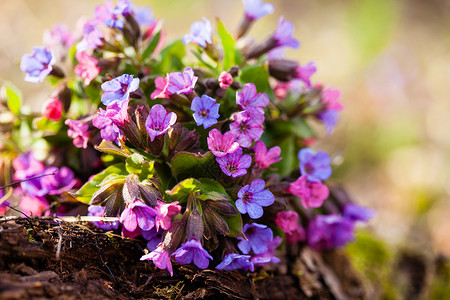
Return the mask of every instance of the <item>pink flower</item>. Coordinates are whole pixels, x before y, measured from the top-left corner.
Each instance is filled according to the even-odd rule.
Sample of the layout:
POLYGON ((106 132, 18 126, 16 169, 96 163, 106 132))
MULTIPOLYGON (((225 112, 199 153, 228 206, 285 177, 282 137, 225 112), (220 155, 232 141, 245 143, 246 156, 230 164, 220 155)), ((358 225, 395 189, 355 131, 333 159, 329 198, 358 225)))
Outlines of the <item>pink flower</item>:
POLYGON ((151 230, 155 225, 155 221, 154 217, 156 216, 156 211, 139 200, 137 200, 131 203, 125 208, 120 217, 120 222, 123 223, 123 227, 129 232, 135 232, 139 228, 142 230, 151 230))
POLYGON ((62 103, 58 98, 54 97, 49 99, 44 103, 42 110, 42 113, 44 117, 51 120, 58 121, 61 117, 63 108, 62 103))
POLYGON ((257 141, 254 147, 253 148, 255 152, 255 165, 260 168, 262 169, 266 169, 271 165, 281 160, 282 158, 278 156, 282 153, 280 147, 276 146, 271 148, 272 149, 267 150, 266 145, 261 141, 257 141))
POLYGON ((230 124, 230 131, 237 137, 237 141, 241 147, 250 147, 252 143, 252 140, 257 141, 261 136, 263 132, 264 114, 257 109, 252 109, 250 110, 242 111, 234 115, 234 122, 230 124))
POLYGON ((167 88, 169 84, 169 75, 167 75, 166 78, 161 77, 157 77, 155 80, 155 85, 156 89, 155 90, 151 95, 151 99, 153 100, 157 98, 164 98, 168 99, 171 94, 167 89, 167 88))
POLYGON ((90 56, 85 52, 76 52, 75 56, 79 63, 74 69, 74 73, 78 76, 84 79, 84 86, 85 86, 89 85, 92 80, 99 75, 100 71, 100 67, 97 67, 98 61, 98 60, 90 56))
POLYGON ((304 229, 302 226, 298 226, 295 230, 285 236, 286 238, 286 242, 289 244, 293 244, 299 242, 305 241, 306 239, 306 234, 304 229))
POLYGON ((343 109, 343 105, 342 104, 339 100, 340 96, 340 91, 336 89, 326 89, 322 91, 322 103, 326 105, 326 109, 329 110, 334 110, 339 111, 343 109))
POLYGON ((82 148, 86 149, 89 137, 90 131, 87 129, 89 129, 89 125, 81 121, 68 119, 64 122, 69 128, 67 133, 69 137, 73 139, 73 144, 78 148, 82 148))
POLYGON ((46 212, 47 212, 49 208, 49 205, 46 199, 42 197, 36 197, 26 194, 24 194, 20 200, 20 204, 19 205, 21 209, 22 212, 27 215, 41 216, 46 212))
POLYGON ((219 75, 219 77, 218 79, 220 88, 225 89, 227 89, 233 82, 233 77, 228 72, 224 71, 219 75))
POLYGON ((308 181, 306 175, 301 175, 295 182, 291 183, 288 192, 299 197, 301 200, 302 204, 305 208, 314 207, 320 207, 325 199, 329 197, 329 192, 328 187, 324 185, 320 182, 314 182, 308 181))
POLYGON ((140 260, 152 260, 156 267, 160 269, 167 269, 172 277, 173 275, 173 270, 170 258, 169 252, 166 250, 164 250, 164 246, 163 243, 160 243, 157 248, 157 249, 153 251, 148 254, 141 257, 140 260))
POLYGON ((156 211, 155 221, 156 229, 159 230, 159 226, 160 227, 165 230, 166 230, 170 229, 171 225, 171 217, 178 214, 181 210, 181 206, 179 204, 178 206, 178 201, 173 202, 168 204, 161 201, 157 200, 158 206, 153 207, 156 211))
POLYGON ((299 226, 298 223, 298 219, 299 217, 297 213, 293 211, 281 211, 283 212, 278 212, 276 215, 275 224, 279 227, 287 234, 289 234, 296 230, 299 226))
POLYGON ((222 157, 228 154, 235 152, 239 148, 239 144, 235 140, 235 135, 229 131, 222 135, 220 131, 216 129, 212 129, 209 133, 209 135, 207 139, 208 147, 216 157, 222 157))

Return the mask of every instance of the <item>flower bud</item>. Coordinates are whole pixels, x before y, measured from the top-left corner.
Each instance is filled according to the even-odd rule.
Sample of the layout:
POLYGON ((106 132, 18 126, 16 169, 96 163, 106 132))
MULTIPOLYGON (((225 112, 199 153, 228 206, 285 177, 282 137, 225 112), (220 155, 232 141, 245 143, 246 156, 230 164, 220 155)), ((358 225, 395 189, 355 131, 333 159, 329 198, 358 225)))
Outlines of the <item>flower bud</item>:
POLYGON ((58 100, 60 99, 54 98, 50 98, 43 104, 42 113, 45 118, 56 121, 60 120, 62 113, 62 102, 58 100))
POLYGON ((204 228, 203 223, 202 216, 199 210, 198 209, 194 209, 191 213, 188 222, 186 232, 186 240, 197 239, 195 240, 201 241, 201 240, 203 236, 204 228))
POLYGON ((274 60, 270 60, 269 63, 269 74, 280 81, 287 82, 295 78, 296 71, 299 66, 297 62, 296 61, 281 59, 278 59, 274 60))

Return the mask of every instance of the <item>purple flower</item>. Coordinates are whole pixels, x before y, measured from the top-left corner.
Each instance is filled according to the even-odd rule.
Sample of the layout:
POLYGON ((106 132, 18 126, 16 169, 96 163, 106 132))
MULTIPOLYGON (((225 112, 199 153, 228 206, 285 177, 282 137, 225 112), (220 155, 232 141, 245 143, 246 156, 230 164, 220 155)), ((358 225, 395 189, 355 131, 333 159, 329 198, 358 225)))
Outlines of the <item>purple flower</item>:
POLYGON ((326 130, 327 134, 331 134, 333 131, 339 120, 339 112, 336 110, 325 110, 318 114, 317 117, 324 125, 326 130))
POLYGON ((339 118, 339 113, 343 108, 343 104, 339 101, 340 95, 339 90, 333 89, 326 89, 322 92, 322 96, 321 103, 325 106, 325 110, 321 112, 317 115, 317 118, 322 121, 325 127, 328 134, 331 134, 338 122, 339 118))
POLYGON ((276 146, 271 148, 268 151, 266 145, 261 141, 257 141, 254 146, 253 149, 255 153, 255 164, 258 168, 265 169, 266 169, 271 165, 281 160, 282 158, 280 157, 281 151, 280 147, 276 146))
POLYGON ((172 265, 170 260, 170 256, 168 251, 164 249, 164 247, 163 243, 160 243, 156 249, 148 254, 141 257, 140 260, 152 260, 156 267, 160 269, 167 269, 171 276, 173 276, 173 270, 172 265))
POLYGON ((44 31, 43 41, 46 46, 50 48, 56 48, 61 45, 66 48, 71 47, 74 43, 74 37, 72 33, 70 32, 65 24, 55 24, 51 30, 48 30, 44 31))
POLYGON ((118 126, 123 126, 124 122, 128 117, 127 113, 128 101, 127 99, 122 103, 122 107, 119 106, 118 102, 113 102, 113 104, 108 106, 107 107, 106 111, 100 108, 98 115, 93 119, 93 125, 101 130, 101 137, 107 141, 116 142, 119 137, 122 133, 118 126))
POLYGON ((310 77, 316 73, 317 69, 317 68, 314 63, 315 62, 309 62, 303 66, 299 66, 296 68, 294 77, 298 79, 303 81, 306 85, 308 87, 312 86, 311 85, 310 77))
POLYGON ((247 154, 242 155, 243 149, 239 148, 234 152, 221 157, 216 157, 216 160, 219 164, 221 169, 227 176, 231 176, 234 178, 245 175, 248 171, 246 169, 250 167, 251 163, 251 156, 247 154))
POLYGON ((234 122, 230 124, 230 132, 234 133, 240 146, 245 147, 250 147, 252 143, 252 140, 257 141, 262 136, 263 130, 262 125, 264 121, 264 114, 254 108, 253 110, 245 111, 240 112, 234 115, 234 122))
POLYGON ((324 200, 328 198, 329 194, 329 190, 327 186, 322 184, 321 182, 308 182, 307 175, 301 175, 296 181, 291 183, 288 192, 300 198, 303 206, 306 208, 313 207, 318 207, 322 206, 324 200))
POLYGON ((115 27, 121 29, 123 29, 124 22, 120 18, 120 16, 126 16, 132 13, 131 3, 127 0, 119 0, 114 8, 113 8, 109 10, 110 14, 108 19, 104 21, 106 25, 110 27, 115 27))
POLYGON ((278 21, 278 23, 277 28, 273 37, 273 38, 276 42, 276 46, 279 47, 283 46, 290 47, 295 49, 299 47, 300 45, 297 39, 296 39, 292 36, 294 31, 294 25, 290 22, 286 20, 281 16, 278 21))
MULTIPOLYGON (((91 223, 99 228, 106 230, 115 230, 119 228, 119 221, 114 221, 110 222, 104 221, 92 221, 91 223)), ((105 207, 93 205, 92 205, 88 207, 88 211, 87 215, 90 216, 103 217, 104 213, 105 207)))
POLYGON ((43 163, 35 159, 33 152, 29 152, 27 153, 21 154, 12 161, 13 166, 15 171, 14 178, 18 180, 23 180, 36 175, 42 172, 45 168, 43 163))
POLYGON ((172 224, 172 216, 174 216, 181 212, 181 207, 182 206, 178 205, 178 201, 170 202, 172 203, 167 203, 157 200, 158 205, 154 207, 155 210, 157 214, 155 218, 156 229, 159 230, 160 227, 165 230, 169 230, 172 224))
POLYGON ((176 123, 177 115, 173 112, 167 113, 163 106, 159 104, 155 104, 151 109, 149 115, 146 120, 145 125, 146 129, 149 135, 152 142, 157 136, 164 135, 167 130, 176 123))
POLYGON ((225 255, 223 260, 220 264, 216 266, 216 269, 223 270, 228 270, 230 271, 238 269, 242 269, 245 271, 250 270, 252 273, 254 270, 254 265, 250 260, 251 256, 249 255, 242 255, 234 253, 233 253, 225 255))
POLYGON ((195 97, 191 104, 191 108, 194 112, 193 116, 198 126, 202 125, 205 129, 217 123, 217 119, 220 115, 218 113, 219 108, 220 104, 216 103, 216 100, 206 95, 202 95, 201 97, 195 97))
POLYGON ((89 125, 85 123, 82 121, 67 119, 65 123, 69 128, 67 132, 68 136, 73 139, 73 143, 75 147, 79 148, 83 148, 86 149, 87 147, 88 142, 90 133, 89 129, 89 125))
POLYGON ((200 269, 204 269, 208 267, 209 263, 208 259, 212 260, 213 258, 202 246, 202 245, 199 241, 195 239, 190 239, 192 240, 186 242, 181 245, 181 247, 176 250, 172 255, 179 264, 188 264, 192 262, 200 269))
POLYGON ((270 101, 268 97, 265 93, 257 93, 256 86, 252 83, 246 83, 243 87, 241 92, 236 92, 236 104, 240 105, 243 110, 248 110, 254 108, 258 109, 263 115, 264 113, 263 107, 266 107, 270 101))
POLYGON ((239 144, 235 141, 235 137, 233 133, 229 131, 222 135, 220 131, 216 129, 212 129, 209 133, 207 140, 208 148, 216 157, 222 157, 228 154, 235 152, 239 148, 239 144))
POLYGON ((238 244, 238 248, 240 249, 243 254, 249 254, 251 250, 255 254, 262 254, 268 250, 268 245, 272 242, 273 238, 273 234, 272 230, 265 225, 254 223, 250 224, 245 224, 243 228, 243 232, 245 236, 246 240, 242 238, 238 238, 241 240, 238 244))
POLYGON ((54 175, 38 178, 41 180, 43 188, 47 191, 47 194, 52 195, 59 194, 70 189, 75 185, 76 181, 73 171, 67 167, 63 167, 59 169, 55 167, 51 167, 46 169, 43 173, 48 174, 55 173, 54 175))
POLYGON ((166 88, 170 94, 190 94, 193 90, 198 78, 199 77, 195 76, 193 70, 189 67, 184 70, 183 74, 179 72, 174 72, 169 74, 168 84, 166 88))
POLYGON ((120 217, 120 221, 123 225, 126 230, 130 232, 134 232, 139 228, 142 230, 148 230, 152 229, 155 225, 155 221, 154 217, 157 215, 156 211, 139 200, 136 200, 125 208, 120 217))
POLYGON ((269 206, 274 203, 274 196, 269 190, 264 190, 265 186, 264 180, 260 179, 256 179, 249 185, 242 187, 238 193, 238 200, 235 202, 237 210, 242 214, 248 213, 251 219, 259 219, 263 214, 263 207, 269 206))
POLYGON ((150 7, 146 6, 141 6, 143 7, 135 7, 134 10, 134 17, 138 24, 143 27, 145 26, 148 27, 152 27, 157 22, 153 15, 153 11, 150 7))
POLYGON ((151 229, 152 230, 146 231, 142 231, 141 233, 142 237, 148 241, 147 244, 147 248, 150 252, 156 250, 157 246, 162 242, 162 236, 163 232, 157 230, 156 226, 151 229))
POLYGON ((77 44, 76 48, 77 52, 83 52, 87 50, 94 49, 98 47, 103 45, 103 34, 99 28, 98 27, 99 23, 100 24, 98 20, 94 19, 87 21, 83 26, 83 39, 77 44))
POLYGON ((252 256, 251 261, 255 266, 261 266, 265 265, 269 263, 279 263, 280 259, 274 256, 274 250, 280 245, 282 241, 281 237, 278 236, 273 238, 267 245, 267 250, 264 252, 260 254, 252 256))
POLYGON ((274 9, 273 5, 269 3, 263 3, 262 0, 242 0, 244 7, 245 14, 248 19, 256 20, 266 15, 271 14, 273 13, 274 9))
POLYGON ((119 106, 121 106, 123 102, 129 99, 130 93, 138 89, 139 85, 139 78, 133 78, 133 75, 124 74, 109 81, 105 82, 101 85, 102 90, 105 91, 101 98, 102 103, 105 105, 110 105, 115 102, 119 102, 119 106))
POLYGON ((326 152, 320 151, 316 153, 312 150, 308 148, 304 148, 299 151, 298 156, 300 163, 300 171, 302 175, 306 175, 309 181, 317 182, 328 179, 331 176, 332 170, 330 166, 330 157, 326 152))
POLYGON ((318 215, 315 219, 310 222, 307 229, 308 243, 314 250, 329 250, 337 247, 344 246, 348 242, 354 240, 354 225, 353 221, 338 215, 318 215))
POLYGON ((36 83, 38 82, 42 82, 47 75, 52 71, 52 68, 55 63, 55 59, 52 51, 48 50, 44 47, 33 47, 33 54, 27 54, 23 56, 20 65, 20 69, 25 72, 26 72, 25 81, 36 83))
POLYGON ((344 206, 343 211, 343 216, 348 219, 354 222, 358 221, 367 222, 374 216, 375 212, 374 210, 353 203, 349 203, 344 206))
POLYGON ((212 32, 211 24, 209 20, 207 18, 203 17, 203 23, 202 21, 198 21, 193 23, 190 28, 190 34, 187 34, 183 36, 182 40, 184 44, 187 44, 192 42, 206 49, 207 43, 211 44, 212 42, 211 36, 212 32))

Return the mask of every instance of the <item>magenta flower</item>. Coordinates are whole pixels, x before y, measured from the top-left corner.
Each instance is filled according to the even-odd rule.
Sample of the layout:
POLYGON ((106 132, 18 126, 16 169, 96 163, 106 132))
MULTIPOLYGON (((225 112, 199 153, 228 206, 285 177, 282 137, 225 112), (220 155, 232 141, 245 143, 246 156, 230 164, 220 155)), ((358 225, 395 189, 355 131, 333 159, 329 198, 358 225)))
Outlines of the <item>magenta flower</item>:
POLYGON ((302 66, 297 67, 295 72, 294 77, 302 81, 306 84, 307 87, 310 87, 311 85, 310 77, 316 73, 317 69, 317 68, 314 63, 315 62, 308 62, 308 63, 302 66))
POLYGON ((33 47, 33 54, 27 54, 23 56, 20 65, 20 69, 26 73, 25 80, 33 83, 42 82, 47 75, 49 75, 52 70, 55 63, 55 59, 52 51, 49 50, 44 47, 33 47))
POLYGON ((113 104, 108 106, 107 107, 106 111, 100 108, 100 110, 96 117, 93 120, 93 125, 101 130, 101 137, 107 141, 116 142, 119 137, 122 133, 118 126, 123 126, 126 119, 128 119, 127 109, 128 105, 128 99, 122 103, 122 107, 119 106, 118 102, 113 102, 113 104))
POLYGON ((111 80, 105 82, 100 86, 105 93, 102 95, 101 100, 104 105, 110 105, 115 102, 119 102, 120 107, 123 102, 129 99, 130 93, 136 91, 139 87, 139 78, 133 78, 133 75, 124 74, 111 80))
POLYGON ((245 224, 243 228, 243 232, 246 239, 240 238, 238 239, 242 240, 238 243, 238 247, 243 254, 249 254, 251 250, 255 254, 262 254, 268 250, 268 245, 272 242, 273 238, 273 234, 272 230, 265 225, 261 224, 254 223, 250 224, 245 224))
MULTIPOLYGON (((114 230, 118 229, 120 224, 119 221, 108 222, 106 221, 92 221, 91 223, 97 227, 106 230, 114 230)), ((87 216, 103 217, 104 213, 105 207, 93 205, 88 206, 88 211, 87 216)))
POLYGON ((69 128, 67 132, 68 136, 73 139, 73 143, 75 147, 79 148, 83 148, 86 149, 87 147, 88 142, 90 133, 89 129, 89 125, 81 121, 68 119, 64 122, 69 128))
POLYGON ((252 140, 257 141, 262 136, 263 130, 262 125, 264 121, 264 114, 256 109, 240 112, 234 115, 234 122, 230 124, 230 131, 237 137, 237 141, 241 147, 250 147, 252 143, 252 140))
POLYGON ((330 166, 331 161, 329 156, 326 152, 320 151, 316 153, 312 150, 308 148, 304 148, 299 151, 298 156, 300 163, 300 173, 307 176, 308 181, 320 182, 322 180, 326 180, 331 176, 332 170, 330 166))
POLYGON ((54 173, 56 174, 40 178, 42 183, 42 187, 46 190, 48 195, 56 195, 68 190, 72 188, 76 183, 76 179, 75 179, 73 171, 67 167, 62 167, 59 169, 55 167, 49 167, 42 173, 48 174, 54 173))
POLYGON ((145 123, 146 129, 149 135, 152 142, 157 136, 164 135, 171 126, 175 124, 177 117, 177 115, 173 112, 166 113, 165 109, 162 105, 158 104, 152 107, 148 116, 145 123))
POLYGON ((353 221, 338 215, 318 215, 315 219, 310 222, 307 229, 308 244, 315 250, 329 250, 338 247, 344 246, 348 242, 354 240, 354 225, 353 221))
POLYGON ((170 73, 168 78, 169 82, 167 87, 167 91, 171 94, 190 94, 193 90, 197 81, 198 77, 194 75, 193 70, 189 67, 184 70, 184 73, 176 72, 170 73))
POLYGON ((193 23, 190 28, 190 34, 185 34, 182 39, 183 43, 186 44, 191 43, 191 42, 196 44, 204 48, 206 48, 208 43, 211 44, 212 42, 212 37, 211 39, 212 31, 211 24, 209 20, 207 18, 203 17, 203 23, 202 21, 198 21, 193 23))
POLYGON ((252 83, 246 83, 243 87, 241 92, 236 92, 236 104, 240 105, 243 110, 258 109, 263 115, 264 113, 263 107, 266 107, 270 101, 268 97, 265 93, 258 93, 257 95, 256 86, 252 83))
POLYGON ((48 99, 43 105, 42 109, 42 113, 44 117, 50 120, 59 121, 61 117, 63 108, 62 102, 61 102, 58 98, 55 97, 48 99))
POLYGON ((251 164, 251 156, 247 154, 242 155, 243 149, 239 148, 232 153, 226 155, 221 157, 216 157, 216 161, 218 162, 221 169, 227 176, 231 176, 234 178, 242 176, 247 173, 247 168, 249 168, 251 164))
POLYGON ((340 95, 340 91, 336 89, 326 89, 322 91, 322 97, 321 102, 326 105, 326 109, 331 110, 341 111, 344 108, 342 103, 339 101, 340 95))
POLYGON ((244 7, 245 14, 246 18, 253 20, 256 20, 266 15, 271 14, 273 13, 274 9, 273 5, 269 3, 263 3, 262 0, 242 0, 244 7))
POLYGON ((221 116, 218 113, 220 104, 216 103, 216 100, 206 95, 202 95, 201 97, 195 97, 191 104, 191 108, 194 112, 193 116, 198 126, 202 125, 205 129, 217 123, 217 119, 221 116))
POLYGON ((276 146, 271 148, 268 151, 266 145, 261 141, 257 141, 254 146, 253 149, 255 153, 255 166, 262 169, 266 169, 273 164, 281 160, 282 158, 280 157, 281 151, 280 147, 276 146))
POLYGON ((79 63, 74 69, 74 73, 78 76, 84 79, 84 86, 88 86, 93 79, 98 76, 100 72, 100 68, 98 66, 97 68, 98 60, 93 57, 89 56, 86 52, 78 52, 74 55, 79 63))
POLYGON ((290 233, 286 233, 285 237, 288 244, 294 244, 300 242, 302 242, 306 240, 306 233, 303 227, 299 225, 295 230, 290 233))
POLYGON ((120 221, 125 229, 130 232, 135 232, 138 228, 142 230, 148 230, 152 229, 155 225, 155 218, 154 218, 157 214, 155 210, 149 206, 148 206, 140 200, 137 200, 132 203, 128 204, 122 213, 120 217, 120 221))
POLYGON ((140 260, 152 260, 156 267, 160 269, 167 269, 171 276, 173 276, 173 271, 172 264, 171 264, 169 252, 166 250, 164 250, 164 246, 161 242, 156 249, 148 254, 141 257, 140 260))
POLYGON ((169 84, 169 75, 167 75, 166 78, 161 77, 157 77, 155 80, 155 90, 151 95, 151 99, 153 100, 157 98, 163 98, 168 99, 170 94, 172 93, 168 92, 167 88, 169 84))
POLYGON ((276 46, 279 47, 283 46, 290 47, 295 49, 299 47, 300 45, 298 41, 298 40, 293 37, 294 27, 294 25, 290 22, 286 20, 284 20, 284 17, 280 17, 278 21, 278 23, 277 28, 273 37, 276 43, 276 46))
POLYGON ((283 212, 278 212, 276 215, 275 224, 279 227, 287 234, 289 234, 293 232, 299 227, 298 220, 299 217, 297 213, 293 211, 281 211, 283 212))
POLYGON ((212 260, 213 258, 202 246, 202 245, 199 241, 195 239, 190 239, 192 240, 186 242, 181 245, 181 247, 176 250, 172 255, 179 264, 188 264, 192 262, 200 269, 204 269, 208 267, 209 263, 208 259, 212 260))
POLYGON ((235 141, 235 137, 233 133, 229 131, 222 135, 220 131, 216 129, 212 129, 209 133, 207 140, 208 148, 216 157, 222 157, 228 154, 235 152, 239 148, 239 144, 235 141))
POLYGON ((233 253, 225 255, 225 256, 220 264, 216 266, 216 269, 223 270, 228 270, 230 271, 238 269, 242 269, 245 271, 250 270, 252 273, 254 270, 254 265, 250 260, 251 256, 249 255, 242 255, 234 253, 233 253))
POLYGON ((157 200, 158 205, 154 207, 155 211, 156 211, 155 222, 156 228, 158 231, 160 227, 165 230, 166 230, 170 229, 172 216, 174 216, 181 212, 181 207, 182 206, 178 205, 178 201, 177 201, 170 203, 165 203, 161 201, 157 200))
POLYGON ((242 187, 238 193, 238 199, 235 203, 238 210, 241 214, 249 213, 248 214, 252 219, 256 219, 260 218, 263 214, 263 207, 269 206, 274 203, 275 198, 273 194, 269 190, 264 190, 265 186, 264 180, 260 179, 256 179, 249 185, 242 187))
POLYGON ((318 207, 322 206, 324 200, 328 198, 329 194, 329 190, 327 186, 322 184, 321 182, 309 182, 306 175, 301 175, 295 182, 291 183, 288 192, 299 197, 301 200, 302 204, 305 208, 314 207, 318 207))
POLYGON ((232 75, 225 71, 222 71, 218 78, 218 80, 220 88, 225 89, 229 88, 233 82, 233 78, 232 75))

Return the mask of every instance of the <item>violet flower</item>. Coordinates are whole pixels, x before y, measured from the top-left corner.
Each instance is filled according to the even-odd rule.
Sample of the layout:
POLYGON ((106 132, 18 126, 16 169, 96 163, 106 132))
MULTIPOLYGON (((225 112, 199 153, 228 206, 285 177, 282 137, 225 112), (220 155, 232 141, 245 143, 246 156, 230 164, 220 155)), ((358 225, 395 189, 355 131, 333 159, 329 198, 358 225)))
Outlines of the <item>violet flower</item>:
POLYGON ((173 276, 173 271, 172 264, 171 264, 169 252, 166 250, 164 250, 164 246, 161 242, 156 249, 148 254, 141 257, 140 260, 152 260, 156 267, 160 269, 167 269, 171 276, 173 276))
POLYGON ((184 73, 178 72, 174 72, 169 74, 167 90, 170 94, 190 94, 193 90, 198 79, 198 77, 194 75, 192 68, 188 67, 182 72, 184 73))
POLYGON ((134 17, 139 26, 144 27, 152 27, 156 24, 157 20, 155 19, 153 15, 153 11, 150 7, 146 6, 142 6, 140 7, 135 7, 133 11, 134 13, 134 17))
POLYGON ((15 170, 14 174, 14 178, 18 180, 24 180, 30 177, 32 177, 44 171, 45 167, 43 163, 35 159, 33 152, 30 152, 21 154, 14 159, 13 158, 12 164, 15 170))
POLYGON ((269 206, 274 203, 275 198, 273 194, 269 190, 264 190, 265 186, 264 180, 260 179, 255 179, 252 183, 241 188, 237 195, 239 199, 235 202, 237 210, 242 214, 248 213, 249 217, 253 219, 259 219, 263 214, 263 207, 269 206))
POLYGON ((339 112, 336 110, 327 110, 320 112, 317 116, 317 118, 324 124, 326 131, 327 134, 331 134, 336 126, 339 120, 339 112))
POLYGON ((232 153, 226 155, 221 157, 216 157, 216 161, 218 162, 221 169, 227 176, 231 176, 234 178, 242 176, 247 173, 247 168, 249 168, 251 164, 251 156, 247 154, 242 155, 243 149, 239 148, 232 153))
POLYGON ((225 255, 222 262, 218 265, 217 264, 216 269, 222 270, 226 270, 233 271, 231 270, 241 269, 245 271, 250 270, 252 273, 254 270, 254 265, 250 260, 251 256, 249 255, 242 255, 234 253, 230 253, 230 254, 225 255))
POLYGON ((263 3, 262 0, 242 0, 244 8, 246 18, 253 20, 256 20, 266 15, 271 14, 273 13, 274 9, 273 5, 269 3, 263 3))
POLYGON ((152 93, 151 95, 151 99, 153 100, 157 98, 163 98, 168 99, 171 94, 167 89, 167 88, 169 84, 169 75, 167 75, 166 78, 162 77, 157 77, 155 80, 155 89, 152 93))
POLYGON ((343 104, 339 101, 340 95, 339 90, 331 89, 325 89, 322 93, 322 97, 321 102, 325 105, 325 109, 316 116, 324 124, 327 134, 331 134, 338 122, 339 118, 339 113, 343 108, 343 104))
POLYGON ((195 97, 191 104, 191 108, 194 112, 193 117, 198 126, 202 125, 205 129, 217 123, 217 120, 220 116, 218 112, 220 104, 216 103, 216 100, 206 95, 202 95, 201 97, 195 97))
POLYGON ((148 206, 140 200, 137 200, 132 203, 127 205, 120 217, 120 221, 125 229, 130 232, 134 232, 139 228, 142 230, 148 230, 152 229, 155 225, 155 218, 154 218, 157 214, 155 210, 149 206, 148 206))
POLYGON ((238 243, 238 247, 243 254, 249 254, 251 250, 255 254, 262 254, 268 250, 268 245, 272 242, 273 238, 273 234, 272 230, 265 225, 261 224, 254 223, 250 224, 245 224, 243 228, 243 232, 246 239, 240 238, 238 239, 242 240, 238 243))
POLYGON ((157 104, 152 107, 148 116, 146 120, 145 125, 146 129, 149 135, 152 142, 157 136, 164 135, 171 126, 175 124, 177 117, 177 115, 173 112, 166 113, 165 109, 161 104, 157 104))
POLYGON ((25 80, 33 83, 42 82, 46 76, 50 74, 55 63, 55 59, 52 51, 47 49, 44 47, 33 47, 33 54, 25 54, 22 58, 20 65, 20 69, 26 73, 25 80))
POLYGON ((105 21, 105 25, 109 27, 115 27, 121 29, 123 29, 124 24, 123 20, 120 19, 120 16, 126 16, 132 13, 132 9, 131 4, 129 0, 119 0, 114 8, 113 8, 109 10, 110 14, 108 19, 106 20, 105 21))
POLYGON ((295 49, 299 47, 300 45, 298 41, 298 40, 293 37, 294 27, 294 25, 290 22, 286 20, 281 16, 278 21, 278 23, 277 28, 273 37, 275 41, 276 45, 276 47, 287 46, 285 47, 290 47, 295 49))
POLYGON ((331 161, 329 156, 326 152, 320 151, 316 153, 312 150, 308 148, 304 148, 299 151, 298 156, 300 163, 299 167, 301 174, 307 176, 308 181, 319 182, 327 179, 331 176, 332 170, 330 166, 331 161))
POLYGON ((230 124, 230 130, 237 137, 237 141, 239 145, 245 148, 251 146, 252 140, 257 141, 261 136, 263 132, 263 128, 264 116, 259 110, 253 109, 254 110, 244 111, 240 112, 234 115, 234 122, 230 124))
POLYGON ((308 62, 308 63, 302 66, 301 65, 297 67, 295 72, 294 77, 302 81, 306 84, 307 87, 311 87, 311 84, 310 77, 316 73, 317 69, 317 68, 314 63, 315 62, 308 62))
POLYGON ((148 251, 154 251, 157 247, 162 241, 162 236, 163 232, 156 229, 156 227, 154 227, 150 230, 146 231, 141 231, 141 233, 142 237, 148 241, 146 246, 147 246, 148 251))
POLYGON ((338 215, 318 215, 315 219, 310 222, 307 229, 307 237, 308 243, 314 250, 329 250, 338 247, 344 246, 348 242, 354 240, 354 225, 353 221, 338 215))
POLYGON ((95 49, 98 47, 103 45, 103 34, 99 28, 98 29, 99 21, 95 19, 94 19, 87 21, 83 26, 83 39, 77 44, 76 48, 77 52, 83 52, 88 50, 95 49))
POLYGON ((243 110, 258 109, 263 115, 264 113, 263 107, 266 107, 270 101, 268 96, 264 93, 257 93, 256 86, 252 83, 246 83, 243 87, 241 91, 236 93, 236 104, 240 105, 243 110))
POLYGON ((100 108, 100 110, 96 117, 93 120, 93 125, 101 130, 101 136, 104 140, 112 142, 117 142, 118 138, 122 133, 118 126, 123 126, 124 122, 128 117, 127 113, 128 99, 122 103, 122 107, 119 106, 118 102, 115 102, 107 107, 106 111, 100 108))
POLYGON ((299 197, 301 200, 302 204, 305 208, 314 207, 316 208, 322 206, 324 200, 328 198, 329 194, 329 190, 327 186, 322 184, 321 182, 309 182, 306 175, 301 175, 296 181, 291 183, 288 192, 299 197))
POLYGON ((282 237, 276 236, 278 237, 274 237, 272 241, 270 241, 267 245, 267 250, 261 254, 255 255, 251 257, 251 261, 254 265, 255 266, 263 266, 269 263, 279 263, 280 259, 274 256, 274 250, 280 245, 282 241, 282 237))
POLYGON ((92 80, 98 76, 100 72, 100 68, 98 66, 97 68, 98 60, 95 58, 90 56, 85 52, 78 52, 74 55, 79 63, 74 69, 74 73, 81 78, 84 79, 84 86, 88 86, 92 80))
POLYGON ((229 88, 233 82, 233 78, 231 74, 225 71, 222 71, 219 76, 218 79, 219 84, 220 88, 225 89, 229 88))
POLYGON ((73 139, 73 143, 75 147, 79 148, 83 148, 86 149, 87 147, 88 142, 90 133, 89 129, 89 125, 81 121, 68 119, 64 122, 69 128, 67 132, 68 136, 73 139))
POLYGON ((43 171, 47 174, 55 173, 52 175, 40 178, 43 187, 47 192, 47 194, 52 195, 56 195, 68 190, 72 188, 76 184, 76 180, 73 171, 67 167, 62 167, 59 169, 55 167, 50 167, 43 171))
MULTIPOLYGON (((97 227, 106 230, 116 230, 118 229, 120 224, 119 221, 114 221, 110 222, 106 221, 92 221, 91 223, 97 227)), ((90 205, 88 208, 88 211, 87 216, 103 217, 104 213, 105 207, 94 205, 90 205)))
POLYGON ((279 146, 275 146, 271 148, 268 151, 266 145, 261 141, 257 141, 254 146, 253 149, 255 153, 255 166, 261 169, 266 169, 272 165, 273 164, 281 160, 280 153, 281 155, 281 150, 279 146))
POLYGON ((193 23, 190 28, 190 34, 185 34, 182 39, 183 43, 186 44, 191 43, 191 42, 200 46, 204 48, 206 48, 208 43, 211 44, 212 42, 212 37, 211 39, 212 31, 211 24, 209 20, 207 18, 203 17, 203 23, 202 21, 198 21, 193 23))
POLYGON ((349 203, 344 206, 343 211, 343 216, 348 219, 354 222, 358 221, 367 222, 375 215, 375 211, 366 207, 361 206, 354 203, 349 203))
POLYGON ((239 144, 235 140, 235 135, 230 131, 229 131, 222 135, 218 129, 212 129, 209 133, 207 140, 208 148, 216 157, 222 157, 228 154, 235 152, 239 148, 239 144))
POLYGON ((103 83, 101 86, 102 89, 105 93, 102 95, 101 100, 104 105, 110 105, 118 101, 120 106, 125 101, 129 99, 130 93, 136 91, 139 86, 139 78, 133 78, 133 75, 124 74, 109 81, 103 83))
POLYGON ((174 216, 181 212, 181 207, 182 206, 178 205, 178 201, 173 202, 169 203, 165 203, 161 201, 157 200, 158 205, 154 207, 154 208, 156 212, 155 221, 156 228, 158 231, 160 227, 164 230, 169 230, 171 226, 171 222, 172 216, 174 216))
POLYGON ((172 255, 179 264, 188 264, 192 262, 200 269, 204 269, 208 267, 209 263, 208 259, 212 260, 213 258, 202 246, 202 245, 199 241, 195 239, 191 239, 191 240, 184 243, 175 251, 172 255))

